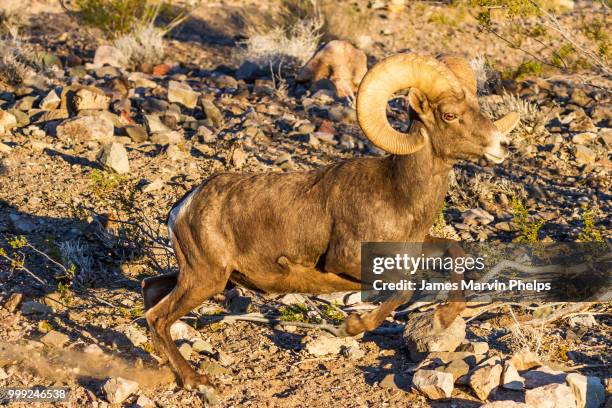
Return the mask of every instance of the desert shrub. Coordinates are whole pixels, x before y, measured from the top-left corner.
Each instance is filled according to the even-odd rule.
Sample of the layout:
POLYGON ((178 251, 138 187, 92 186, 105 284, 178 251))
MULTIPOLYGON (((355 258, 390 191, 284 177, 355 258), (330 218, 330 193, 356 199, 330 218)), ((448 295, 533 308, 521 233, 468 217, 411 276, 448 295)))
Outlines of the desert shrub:
POLYGON ((0 38, 0 84, 13 85, 18 85, 31 76, 43 68, 29 44, 22 42, 16 36, 9 38, 0 38))
POLYGON ((165 54, 165 45, 163 38, 165 32, 151 24, 138 27, 129 33, 120 36, 114 41, 114 45, 121 50, 127 61, 130 68, 135 68, 143 64, 151 65, 155 65, 162 61, 165 54))
MULTIPOLYGON (((20 0, 2 0, 0 3, 0 30, 9 29, 20 26, 24 21, 24 15, 23 11, 24 7, 24 1, 20 0)), ((27 6, 29 2, 25 0, 25 6, 27 6)))
POLYGON ((519 234, 515 242, 530 243, 535 243, 540 241, 539 236, 539 232, 544 223, 544 220, 532 220, 527 210, 521 200, 516 197, 512 197, 513 217, 513 222, 517 227, 519 234))
POLYGON ((69 10, 78 18, 87 24, 102 29, 111 37, 117 37, 132 32, 155 22, 160 13, 168 14, 166 10, 174 10, 171 21, 166 24, 163 31, 167 32, 185 20, 194 4, 188 7, 180 8, 178 12, 167 2, 163 0, 74 0, 74 8, 69 10))

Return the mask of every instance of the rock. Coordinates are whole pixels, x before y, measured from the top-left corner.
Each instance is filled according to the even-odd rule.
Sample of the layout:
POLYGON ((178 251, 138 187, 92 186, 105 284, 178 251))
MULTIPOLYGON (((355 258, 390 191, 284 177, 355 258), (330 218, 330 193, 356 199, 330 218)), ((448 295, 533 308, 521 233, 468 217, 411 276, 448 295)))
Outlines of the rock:
POLYGON ((586 376, 576 373, 569 373, 566 378, 566 383, 570 388, 575 396, 578 408, 597 408, 604 405, 606 393, 603 385, 598 377, 590 376, 586 376))
POLYGON ((197 352, 198 353, 213 354, 214 350, 211 344, 206 341, 201 339, 198 339, 193 342, 192 347, 193 351, 197 352))
POLYGON ((139 385, 137 382, 125 379, 121 377, 113 377, 106 381, 102 388, 106 397, 107 401, 113 404, 120 404, 132 394, 136 393, 139 389, 139 385))
POLYGON ((199 338, 199 333, 192 327, 185 323, 181 321, 176 321, 178 322, 173 323, 170 330, 171 337, 175 340, 190 340, 199 338))
POLYGON ((11 152, 12 150, 13 149, 9 146, 1 142, 0 143, 0 153, 4 153, 7 154, 11 152))
POLYGON ((57 127, 57 136, 61 139, 84 140, 92 140, 104 143, 110 142, 114 136, 114 127, 112 122, 107 118, 103 116, 84 116, 66 120, 57 127))
POLYGON ((503 370, 501 383, 503 388, 511 390, 520 391, 524 389, 524 380, 519 374, 516 368, 510 363, 506 362, 503 370))
POLYGON ((8 299, 3 305, 4 308, 8 311, 12 313, 15 311, 20 304, 23 298, 23 294, 21 293, 15 292, 10 295, 8 299))
POLYGON ((56 348, 61 348, 69 341, 69 337, 62 333, 58 332, 54 330, 51 330, 40 339, 42 343, 49 347, 56 348))
POLYGON ((121 50, 113 46, 107 45, 102 45, 97 48, 94 56, 93 65, 95 68, 104 66, 105 65, 109 65, 117 68, 121 68, 126 65, 127 59, 121 50))
POLYGON ((152 115, 144 115, 144 120, 149 132, 151 133, 166 132, 171 130, 164 124, 159 115, 150 114, 152 115))
POLYGON ((224 74, 217 73, 213 73, 213 74, 212 78, 215 84, 218 88, 230 88, 237 89, 238 87, 238 83, 234 77, 224 74))
POLYGON ((4 380, 8 378, 9 376, 6 372, 1 366, 0 369, 0 380, 4 380))
POLYGON ((492 222, 494 219, 493 215, 484 210, 480 208, 475 208, 467 211, 462 214, 464 224, 469 225, 475 225, 479 224, 486 225, 492 222))
POLYGON ((359 348, 358 342, 352 337, 341 338, 335 337, 330 337, 325 335, 321 335, 316 337, 307 337, 302 340, 303 345, 306 351, 310 354, 317 357, 329 355, 335 355, 340 353, 343 348, 349 348, 354 347, 359 348))
POLYGON ((586 114, 582 109, 578 108, 577 110, 573 111, 570 115, 569 130, 573 132, 597 132, 597 128, 594 124, 592 120, 586 114))
POLYGON ((21 313, 24 315, 47 314, 54 313, 51 307, 35 301, 25 301, 21 306, 21 313))
POLYGON ((530 408, 529 406, 523 403, 513 401, 509 400, 505 400, 503 401, 497 401, 488 403, 481 406, 479 407, 482 408, 530 408))
POLYGON ((593 315, 578 315, 576 316, 571 316, 568 320, 569 325, 573 328, 576 327, 585 327, 590 328, 596 326, 597 326, 597 322, 594 317, 593 315))
POLYGON ((570 102, 582 107, 585 107, 593 102, 593 101, 585 92, 585 91, 579 88, 574 88, 571 95, 571 99, 570 102))
POLYGON ((486 400, 494 389, 500 385, 501 376, 503 369, 501 365, 497 364, 492 366, 488 365, 478 368, 470 375, 469 384, 472 389, 480 400, 486 400))
POLYGON ((164 185, 163 179, 157 178, 142 188, 142 191, 146 193, 150 193, 161 189, 164 185))
POLYGON ((218 129, 223 126, 224 122, 223 115, 219 109, 212 101, 202 98, 201 105, 206 117, 210 122, 213 127, 218 129))
POLYGON ((32 110, 34 105, 37 101, 38 100, 38 96, 32 95, 28 95, 30 96, 25 96, 19 99, 15 105, 13 107, 14 110, 23 111, 27 111, 32 110))
POLYGON ((144 395, 140 395, 137 400, 135 406, 135 408, 154 408, 156 405, 153 401, 144 395))
POLYGON ((176 144, 170 144, 166 150, 166 154, 170 160, 175 161, 185 160, 188 156, 188 153, 185 152, 183 148, 176 144))
POLYGON ((576 408, 577 406, 574 394, 573 394, 571 388, 564 384, 550 384, 545 386, 529 390, 525 393, 525 401, 529 407, 536 408, 556 408, 560 407, 567 408, 576 408))
POLYGON ((205 143, 211 143, 215 141, 216 140, 216 136, 215 135, 210 129, 205 126, 199 126, 196 133, 199 138, 199 141, 205 143))
POLYGON ((34 222, 28 218, 19 214, 9 214, 9 219, 12 229, 15 233, 22 234, 28 234, 33 232, 36 230, 36 226, 34 222))
POLYGON ((410 352, 410 356, 414 361, 418 361, 424 358, 429 352, 438 351, 454 351, 465 338, 466 334, 465 330, 466 326, 465 321, 458 315, 448 328, 444 329, 434 316, 435 311, 431 311, 420 314, 413 314, 407 323, 403 333, 404 341, 410 352))
POLYGON ((596 153, 592 150, 586 146, 578 145, 575 149, 574 155, 576 160, 579 164, 593 164, 596 159, 596 153))
POLYGON ((129 125, 125 127, 125 131, 132 141, 137 143, 141 143, 147 141, 149 137, 147 131, 143 126, 139 125, 129 125))
POLYGON ((470 368, 469 364, 461 359, 460 359, 449 362, 447 365, 436 368, 436 370, 452 374, 453 376, 453 383, 459 378, 465 375, 469 372, 470 368))
POLYGON ((469 352, 475 354, 482 355, 486 354, 489 350, 489 346, 487 342, 468 342, 459 345, 457 351, 469 352))
POLYGON ((597 138, 596 134, 592 132, 583 132, 585 133, 580 133, 573 136, 572 138, 572 142, 576 144, 588 144, 597 138))
POLYGON ((236 168, 242 168, 246 162, 248 156, 247 154, 242 148, 238 147, 232 151, 231 157, 231 161, 232 165, 236 168))
POLYGON ((0 135, 8 133, 10 130, 17 126, 17 118, 12 114, 8 112, 4 111, 0 109, 0 135))
POLYGON ((78 88, 74 93, 70 93, 66 96, 69 98, 68 102, 73 109, 77 112, 85 110, 108 110, 110 105, 110 97, 105 94, 102 90, 92 86, 78 88))
POLYGON ((412 388, 420 392, 430 399, 437 399, 450 398, 454 387, 454 382, 453 375, 449 373, 433 370, 421 369, 414 373, 412 381, 412 388))
POLYGON ((235 295, 230 298, 228 306, 231 312, 236 314, 247 313, 248 309, 252 302, 251 298, 247 296, 235 295))
POLYGON ((523 349, 513 355, 509 362, 519 371, 529 370, 530 369, 542 365, 538 355, 535 353, 527 349, 523 349))
POLYGON ((127 325, 121 330, 131 342, 134 346, 138 347, 142 345, 148 341, 147 337, 145 333, 138 328, 131 325, 127 325))
POLYGON ((175 81, 170 81, 168 88, 168 101, 171 103, 179 103, 188 108, 189 109, 193 109, 197 104, 199 94, 192 89, 187 83, 175 81))
POLYGON ((98 162, 103 166, 120 174, 126 174, 130 172, 130 167, 127 152, 124 146, 119 143, 111 143, 103 146, 98 155, 98 162))
POLYGON ((563 384, 565 380, 566 374, 561 371, 556 371, 546 366, 541 366, 541 367, 523 373, 523 377, 525 381, 525 388, 529 389, 536 388, 546 385, 551 384, 563 384))
POLYGON ((182 343, 178 348, 180 354, 187 360, 189 360, 191 356, 192 352, 192 348, 190 344, 188 343, 182 343))
POLYGON ((56 92, 55 90, 51 90, 41 101, 39 105, 40 109, 47 110, 54 110, 59 108, 61 101, 61 100, 59 96, 56 92))
POLYGON ((289 293, 291 294, 286 294, 277 299, 277 301, 283 304, 288 306, 293 305, 300 304, 304 305, 306 301, 304 296, 300 294, 289 293))
POLYGON ((409 388, 410 383, 410 379, 409 377, 396 374, 387 374, 379 383, 380 387, 394 390, 403 391, 409 388))
POLYGON ((180 132, 167 130, 169 131, 158 132, 151 134, 149 142, 161 145, 170 145, 179 144, 184 141, 184 137, 180 132))

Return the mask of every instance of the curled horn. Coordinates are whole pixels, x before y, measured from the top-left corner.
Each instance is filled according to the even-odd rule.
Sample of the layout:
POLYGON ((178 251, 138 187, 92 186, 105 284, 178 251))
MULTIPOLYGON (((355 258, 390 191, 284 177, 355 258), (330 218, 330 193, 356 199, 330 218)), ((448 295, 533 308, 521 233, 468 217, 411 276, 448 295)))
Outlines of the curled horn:
POLYGON ((367 72, 360 85, 357 100, 357 116, 360 127, 368 139, 376 146, 390 153, 401 155, 410 154, 422 148, 425 144, 427 137, 426 132, 419 132, 415 134, 402 133, 392 128, 387 119, 386 112, 387 103, 390 97, 396 92, 403 89, 415 87, 425 94, 429 101, 435 102, 445 95, 452 94, 462 95, 462 87, 453 73, 441 62, 432 57, 416 54, 400 54, 384 59, 367 72))

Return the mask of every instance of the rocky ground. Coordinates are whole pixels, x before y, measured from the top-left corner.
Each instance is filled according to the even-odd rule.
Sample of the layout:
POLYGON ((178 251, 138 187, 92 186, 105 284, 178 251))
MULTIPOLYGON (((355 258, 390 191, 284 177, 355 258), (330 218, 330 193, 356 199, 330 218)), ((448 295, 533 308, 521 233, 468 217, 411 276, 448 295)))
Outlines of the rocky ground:
MULTIPOLYGON (((296 84, 291 68, 276 75, 237 59, 245 34, 230 18, 241 2, 201 5, 181 29, 168 35, 165 63, 130 70, 117 66, 116 55, 98 31, 78 23, 53 4, 37 4, 21 30, 26 42, 45 55, 48 69, 20 84, 0 83, 0 314, 0 386, 69 386, 69 401, 57 406, 204 406, 210 396, 180 389, 168 368, 158 367, 145 331, 139 280, 175 266, 166 246, 165 216, 172 204, 195 184, 220 171, 289 171, 313 168, 349 157, 384 154, 370 145, 358 128, 351 102, 337 96, 328 84, 296 84)), ((515 401, 489 407, 535 406, 570 406, 573 399, 592 407, 611 403, 610 305, 592 305, 583 313, 533 327, 530 320, 551 314, 555 307, 496 309, 469 319, 469 312, 444 333, 409 330, 402 336, 402 324, 411 327, 427 319, 428 307, 389 318, 384 330, 356 339, 336 339, 318 329, 240 321, 219 322, 216 313, 258 313, 286 320, 337 323, 349 312, 369 308, 354 293, 331 296, 269 296, 234 288, 206 302, 174 328, 173 336, 193 365, 213 376, 221 388, 221 406, 354 406, 477 407, 489 401, 515 401), (425 360, 416 354, 441 346, 425 360)), ((518 238, 568 242, 610 238, 610 148, 612 141, 610 78, 589 73, 501 81, 490 71, 482 85, 481 106, 492 118, 519 109, 524 121, 512 135, 511 155, 503 164, 465 163, 457 165, 443 212, 432 232, 466 241, 510 242, 518 238)), ((384 7, 375 10, 367 49, 370 62, 404 49, 432 53, 454 51, 472 58, 483 55, 499 64, 517 64, 521 52, 508 49, 468 21, 455 26, 439 26, 430 17, 442 6, 421 4, 393 15, 384 7), (410 19, 409 29, 398 23, 410 19)), ((401 122, 402 103, 391 105, 390 115, 401 122)), ((584 9, 565 15, 564 23, 576 23, 584 9)))

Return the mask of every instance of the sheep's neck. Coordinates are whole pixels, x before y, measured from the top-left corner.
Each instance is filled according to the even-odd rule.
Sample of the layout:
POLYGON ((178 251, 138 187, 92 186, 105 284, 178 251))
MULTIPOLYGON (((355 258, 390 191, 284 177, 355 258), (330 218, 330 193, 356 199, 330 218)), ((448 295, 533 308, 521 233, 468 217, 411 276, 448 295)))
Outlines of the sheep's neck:
POLYGON ((420 150, 410 155, 390 156, 388 158, 391 169, 393 188, 399 203, 410 208, 420 207, 423 214, 432 211, 434 216, 448 189, 448 176, 453 164, 434 155, 431 146, 428 144, 420 150))

